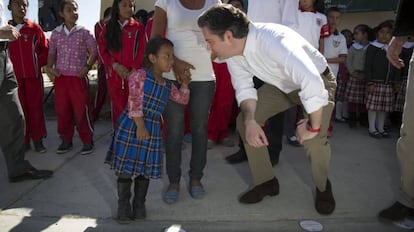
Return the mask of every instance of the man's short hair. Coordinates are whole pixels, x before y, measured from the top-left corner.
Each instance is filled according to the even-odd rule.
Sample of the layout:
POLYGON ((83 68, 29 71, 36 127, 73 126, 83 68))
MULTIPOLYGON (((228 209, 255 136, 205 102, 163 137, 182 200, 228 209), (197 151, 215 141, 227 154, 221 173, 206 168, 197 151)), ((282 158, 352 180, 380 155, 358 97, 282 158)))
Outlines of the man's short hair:
POLYGON ((219 4, 212 7, 203 13, 198 19, 198 26, 202 28, 207 27, 211 33, 217 35, 223 39, 225 31, 232 31, 234 38, 242 38, 247 36, 248 32, 248 28, 249 22, 247 17, 245 13, 229 4, 219 4))

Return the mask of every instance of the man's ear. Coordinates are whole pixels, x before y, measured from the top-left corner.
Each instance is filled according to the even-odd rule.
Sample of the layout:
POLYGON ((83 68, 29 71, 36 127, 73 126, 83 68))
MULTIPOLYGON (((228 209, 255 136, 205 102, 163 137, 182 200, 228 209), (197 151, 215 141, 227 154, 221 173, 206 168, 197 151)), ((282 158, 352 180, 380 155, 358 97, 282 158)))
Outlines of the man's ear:
POLYGON ((225 40, 232 41, 233 41, 234 37, 233 38, 233 34, 230 30, 226 30, 224 34, 224 36, 225 40))

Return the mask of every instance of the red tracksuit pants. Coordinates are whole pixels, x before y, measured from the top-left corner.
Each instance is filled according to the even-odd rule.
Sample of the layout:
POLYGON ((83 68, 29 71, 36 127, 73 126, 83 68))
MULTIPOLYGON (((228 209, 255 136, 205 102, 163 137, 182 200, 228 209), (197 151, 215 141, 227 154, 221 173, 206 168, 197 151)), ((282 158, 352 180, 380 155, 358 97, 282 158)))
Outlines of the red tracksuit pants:
POLYGON ((74 121, 76 122, 77 130, 81 140, 84 144, 88 144, 92 143, 93 135, 93 123, 91 119, 91 105, 89 91, 89 82, 87 78, 82 78, 71 76, 63 76, 55 78, 54 84, 55 88, 55 108, 57 119, 58 129, 57 127, 58 133, 64 141, 71 142, 74 134, 74 121))
POLYGON ((128 82, 127 80, 123 80, 123 84, 120 84, 121 82, 119 77, 109 77, 108 80, 108 91, 111 102, 112 120, 113 128, 115 129, 117 127, 117 123, 118 119, 122 113, 125 109, 128 99, 129 91, 128 82))
POLYGON ((18 94, 21 105, 24 113, 25 121, 25 142, 26 144, 30 143, 30 138, 34 141, 38 141, 46 137, 47 132, 46 131, 45 120, 43 106, 43 97, 44 91, 43 78, 42 77, 38 78, 18 78, 18 94))
POLYGON ((98 83, 98 87, 95 96, 94 106, 93 113, 93 121, 96 121, 99 117, 99 115, 103 106, 105 103, 108 90, 107 89, 107 84, 105 67, 102 63, 98 65, 98 70, 97 75, 98 75, 97 79, 98 83))
POLYGON ((228 137, 228 129, 233 111, 233 105, 235 97, 235 93, 231 83, 231 77, 227 67, 227 63, 217 63, 213 62, 213 67, 216 77, 216 88, 215 93, 210 110, 208 122, 208 139, 215 141, 228 137))

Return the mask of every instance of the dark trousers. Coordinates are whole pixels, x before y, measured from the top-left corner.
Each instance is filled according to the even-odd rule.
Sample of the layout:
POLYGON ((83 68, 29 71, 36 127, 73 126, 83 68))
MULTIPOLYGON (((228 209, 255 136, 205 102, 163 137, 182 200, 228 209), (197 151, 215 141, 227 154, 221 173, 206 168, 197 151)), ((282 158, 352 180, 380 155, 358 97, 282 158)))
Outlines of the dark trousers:
POLYGON ((0 146, 6 162, 9 178, 18 176, 28 171, 31 167, 30 163, 24 159, 25 152, 24 139, 24 118, 22 109, 19 100, 18 95, 16 78, 15 77, 12 66, 6 51, 3 49, 0 53, 0 132, 0 146))

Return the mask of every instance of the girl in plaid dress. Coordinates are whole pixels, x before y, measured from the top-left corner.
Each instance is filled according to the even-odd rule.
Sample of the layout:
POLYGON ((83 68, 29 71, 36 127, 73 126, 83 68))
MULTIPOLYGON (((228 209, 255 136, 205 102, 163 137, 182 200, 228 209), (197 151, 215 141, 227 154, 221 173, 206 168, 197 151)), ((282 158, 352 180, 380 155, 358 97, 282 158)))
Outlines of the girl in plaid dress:
POLYGON ((393 89, 400 79, 400 71, 392 66, 387 59, 386 56, 387 45, 391 39, 391 34, 393 27, 393 21, 389 20, 380 24, 376 29, 376 40, 369 45, 366 52, 365 67, 365 75, 367 83, 367 88, 366 107, 368 111, 369 129, 369 135, 375 138, 389 137, 389 133, 384 130, 384 126, 387 112, 393 112, 393 96, 394 94, 393 89))
POLYGON ((181 104, 187 104, 189 99, 189 93, 188 84, 190 80, 189 76, 183 78, 180 89, 179 89, 170 81, 163 78, 162 73, 170 71, 174 61, 173 46, 172 42, 166 39, 160 38, 156 38, 149 41, 145 50, 144 61, 144 69, 140 69, 132 72, 129 76, 128 84, 129 88, 129 94, 127 106, 119 118, 117 127, 114 133, 113 140, 109 149, 107 160, 118 177, 118 222, 123 223, 129 222, 133 219, 143 219, 146 217, 145 204, 145 198, 147 193, 149 182, 149 178, 160 178, 162 163, 162 154, 161 150, 162 136, 160 121, 162 113, 169 98, 170 99, 181 104), (135 179, 133 206, 132 213, 130 203, 132 179, 135 179))
POLYGON ((371 32, 370 27, 364 24, 359 24, 354 29, 354 37, 355 41, 349 49, 347 58, 346 63, 350 76, 346 89, 345 95, 348 103, 349 118, 348 121, 350 127, 352 128, 356 127, 357 119, 357 111, 359 114, 359 118, 362 125, 364 120, 364 117, 366 122, 367 115, 366 108, 364 103, 366 90, 366 84, 364 71, 364 67, 366 51, 369 45, 369 39, 371 32))

